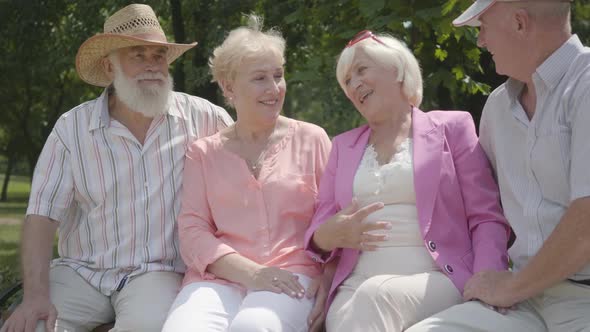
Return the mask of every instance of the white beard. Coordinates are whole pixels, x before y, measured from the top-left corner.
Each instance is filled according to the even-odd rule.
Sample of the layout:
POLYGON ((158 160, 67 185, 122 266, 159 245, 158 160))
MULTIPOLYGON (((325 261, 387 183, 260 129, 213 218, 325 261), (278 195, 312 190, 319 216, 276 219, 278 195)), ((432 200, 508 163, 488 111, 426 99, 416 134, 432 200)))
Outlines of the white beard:
POLYGON ((169 99, 173 88, 173 82, 170 75, 166 76, 161 73, 143 73, 133 78, 128 78, 122 71, 119 64, 115 63, 114 68, 115 77, 113 83, 116 95, 128 108, 141 114, 146 117, 153 118, 167 112, 169 99), (155 84, 144 87, 140 87, 137 82, 142 79, 160 79, 164 81, 164 85, 162 86, 155 84))

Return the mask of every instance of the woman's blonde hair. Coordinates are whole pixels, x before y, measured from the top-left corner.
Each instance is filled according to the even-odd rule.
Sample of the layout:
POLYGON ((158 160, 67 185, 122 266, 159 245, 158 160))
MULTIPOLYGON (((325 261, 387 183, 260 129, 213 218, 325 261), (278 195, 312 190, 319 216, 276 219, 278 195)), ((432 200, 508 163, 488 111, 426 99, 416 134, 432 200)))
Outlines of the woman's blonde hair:
POLYGON ((341 53, 337 62, 336 73, 337 79, 342 89, 346 92, 346 76, 348 75, 354 60, 356 52, 362 52, 374 61, 386 68, 395 68, 397 72, 396 81, 401 82, 403 94, 413 106, 417 107, 421 104, 423 96, 423 81, 420 67, 417 60, 411 51, 399 40, 387 34, 379 34, 373 36, 381 42, 376 41, 372 38, 367 38, 358 42, 350 47, 346 47, 341 53))
POLYGON ((240 66, 248 60, 255 59, 265 54, 272 53, 281 59, 282 64, 286 63, 284 55, 286 42, 279 31, 273 28, 262 32, 263 23, 263 19, 259 16, 252 14, 247 15, 248 21, 247 25, 235 29, 230 32, 221 45, 215 48, 212 55, 209 59, 209 65, 212 75, 212 82, 216 82, 221 86, 221 81, 233 81, 240 66))

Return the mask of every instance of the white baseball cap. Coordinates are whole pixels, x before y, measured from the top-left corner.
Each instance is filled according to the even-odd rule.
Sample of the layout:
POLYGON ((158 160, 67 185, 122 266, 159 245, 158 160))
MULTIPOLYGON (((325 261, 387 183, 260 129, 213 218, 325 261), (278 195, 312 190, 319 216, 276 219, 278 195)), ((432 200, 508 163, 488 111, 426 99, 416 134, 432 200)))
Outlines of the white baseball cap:
MULTIPOLYGON (((463 25, 478 27, 481 23, 478 18, 497 2, 517 2, 522 0, 476 0, 470 7, 452 22, 454 26, 465 26, 463 25)), ((574 0, 539 0, 542 1, 568 2, 572 2, 574 0)))

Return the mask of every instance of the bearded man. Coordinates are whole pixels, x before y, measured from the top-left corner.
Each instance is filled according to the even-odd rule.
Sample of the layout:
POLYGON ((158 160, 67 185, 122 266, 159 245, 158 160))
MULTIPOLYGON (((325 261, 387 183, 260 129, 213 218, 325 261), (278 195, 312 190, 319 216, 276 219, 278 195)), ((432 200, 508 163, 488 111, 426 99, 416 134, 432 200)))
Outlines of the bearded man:
POLYGON ((185 267, 179 255, 176 223, 186 147, 196 138, 210 135, 233 122, 223 109, 200 98, 172 91, 172 81, 168 72, 169 64, 196 44, 176 44, 168 42, 153 10, 148 5, 130 5, 118 11, 106 20, 103 33, 90 38, 80 47, 76 59, 76 67, 81 79, 88 83, 106 88, 99 98, 82 104, 61 116, 47 140, 35 169, 31 193, 22 235, 22 256, 24 287, 24 300, 3 327, 2 331, 89 331, 102 324, 117 320, 112 331, 160 331, 170 305, 177 294, 185 267), (59 238, 59 257, 50 263, 53 241, 57 229, 59 238))

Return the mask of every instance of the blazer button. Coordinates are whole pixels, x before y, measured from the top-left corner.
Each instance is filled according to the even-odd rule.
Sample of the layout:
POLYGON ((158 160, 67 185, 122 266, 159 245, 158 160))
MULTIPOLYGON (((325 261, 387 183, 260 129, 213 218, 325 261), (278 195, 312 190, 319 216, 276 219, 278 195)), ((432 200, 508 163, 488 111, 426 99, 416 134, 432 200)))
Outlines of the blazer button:
POLYGON ((437 247, 435 242, 431 241, 428 241, 428 247, 431 252, 435 252, 437 247))
POLYGON ((452 266, 451 266, 448 264, 447 263, 444 267, 445 271, 449 274, 453 274, 454 270, 453 270, 452 266))
POLYGON ((312 257, 312 261, 317 262, 318 262, 318 258, 314 256, 312 257))

